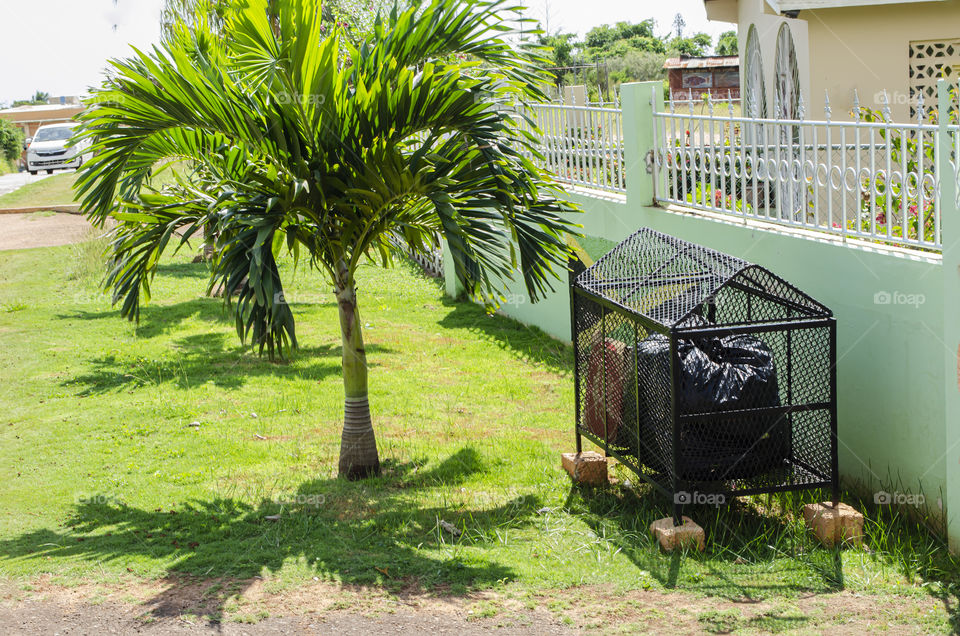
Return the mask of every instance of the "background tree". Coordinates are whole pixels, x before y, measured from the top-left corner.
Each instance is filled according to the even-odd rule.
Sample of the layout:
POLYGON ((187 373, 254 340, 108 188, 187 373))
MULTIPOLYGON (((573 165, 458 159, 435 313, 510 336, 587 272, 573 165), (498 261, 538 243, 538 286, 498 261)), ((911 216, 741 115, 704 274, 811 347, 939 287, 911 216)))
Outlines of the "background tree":
MULTIPOLYGON (((593 27, 580 42, 573 34, 559 33, 541 38, 541 44, 548 47, 554 67, 577 67, 557 78, 557 85, 586 84, 590 99, 599 99, 604 86, 612 93, 621 83, 659 79, 664 79, 663 65, 668 56, 704 56, 710 51, 712 39, 707 33, 699 33, 683 38, 683 23, 679 28, 680 37, 671 32, 661 35, 655 33, 656 23, 652 18, 637 23, 621 22, 593 27)), ((730 32, 733 36, 732 45, 729 36, 723 46, 736 48, 736 33, 730 32)), ((612 98, 612 94, 607 94, 605 98, 612 98)))
POLYGON ((531 160, 535 138, 523 131, 517 105, 542 100, 546 61, 533 49, 512 47, 504 38, 507 1, 433 0, 429 5, 391 13, 387 21, 374 23, 370 41, 354 46, 339 27, 324 38, 318 0, 274 0, 275 22, 267 18, 267 0, 248 0, 241 8, 231 9, 219 34, 204 21, 192 29, 179 24, 157 49, 112 63, 115 71, 81 116, 81 138, 91 139, 93 158, 82 166, 76 187, 89 219, 102 228, 109 218, 120 224, 112 231, 111 266, 105 282, 125 317, 137 320, 162 254, 206 230, 217 239, 210 284, 240 290, 235 302, 225 296, 235 315, 238 335, 272 356, 297 345, 294 316, 284 299, 279 260, 302 259, 325 274, 339 306, 345 405, 339 472, 350 479, 379 472, 379 462, 368 402, 368 377, 355 277, 358 265, 372 258, 386 266, 393 262, 395 238, 417 253, 436 249, 438 234, 449 244, 456 276, 471 295, 493 305, 503 297, 503 280, 520 275, 534 301, 566 267, 568 215, 575 208, 559 199, 556 184, 531 160), (194 162, 193 176, 155 190, 148 177, 167 163, 185 158, 194 162))
POLYGON ((675 55, 698 56, 703 56, 707 54, 712 45, 712 39, 710 35, 705 33, 699 33, 691 37, 683 38, 674 38, 669 42, 668 46, 670 53, 675 55))
POLYGON ((43 105, 48 103, 50 96, 50 94, 46 92, 38 90, 30 98, 21 100, 16 100, 12 103, 12 107, 16 107, 26 105, 43 105))
POLYGON ((615 86, 628 82, 646 81, 663 79, 664 73, 664 64, 667 57, 663 54, 644 51, 629 51, 622 56, 607 60, 607 68, 611 82, 615 86))
POLYGON ((584 40, 583 53, 584 59, 590 62, 601 61, 623 56, 632 51, 642 51, 662 54, 666 52, 666 47, 662 39, 656 36, 653 31, 655 23, 651 18, 635 24, 624 22, 619 22, 615 25, 602 25, 589 30, 584 40))
POLYGON ((576 44, 576 34, 570 33, 558 33, 553 35, 541 34, 540 39, 540 43, 546 50, 546 54, 550 61, 552 67, 571 67, 575 62, 573 57, 574 47, 576 44))
POLYGON ((725 56, 735 56, 739 54, 738 43, 738 36, 737 32, 733 30, 722 32, 718 38, 718 39, 715 51, 716 55, 725 56))

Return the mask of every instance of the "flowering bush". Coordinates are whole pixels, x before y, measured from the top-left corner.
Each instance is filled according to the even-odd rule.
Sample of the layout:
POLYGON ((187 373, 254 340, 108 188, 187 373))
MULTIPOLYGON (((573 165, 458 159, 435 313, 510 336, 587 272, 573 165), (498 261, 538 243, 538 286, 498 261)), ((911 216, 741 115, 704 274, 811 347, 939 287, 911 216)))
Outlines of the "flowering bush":
MULTIPOLYGON (((899 167, 906 165, 906 174, 901 176, 898 182, 894 182, 891 176, 882 171, 877 171, 871 178, 863 179, 860 184, 859 230, 889 235, 893 238, 931 242, 937 240, 935 220, 937 212, 935 190, 935 174, 936 160, 933 133, 920 131, 910 131, 907 135, 885 128, 879 128, 880 138, 889 145, 892 165, 899 167)), ((861 118, 868 122, 885 122, 882 113, 869 109, 861 109, 861 118)))

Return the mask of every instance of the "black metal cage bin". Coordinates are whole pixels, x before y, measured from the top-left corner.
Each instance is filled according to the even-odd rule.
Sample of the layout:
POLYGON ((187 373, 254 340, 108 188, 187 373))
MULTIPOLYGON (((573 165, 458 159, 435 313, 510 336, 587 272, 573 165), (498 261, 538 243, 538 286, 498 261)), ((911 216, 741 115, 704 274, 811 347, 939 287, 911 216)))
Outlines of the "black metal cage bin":
POLYGON ((834 502, 838 499, 836 424, 836 324, 830 310, 763 267, 650 229, 642 229, 622 242, 593 265, 572 276, 571 303, 575 367, 577 452, 585 436, 672 499, 677 521, 685 504, 703 501, 706 495, 732 496, 814 488, 832 488, 834 502))

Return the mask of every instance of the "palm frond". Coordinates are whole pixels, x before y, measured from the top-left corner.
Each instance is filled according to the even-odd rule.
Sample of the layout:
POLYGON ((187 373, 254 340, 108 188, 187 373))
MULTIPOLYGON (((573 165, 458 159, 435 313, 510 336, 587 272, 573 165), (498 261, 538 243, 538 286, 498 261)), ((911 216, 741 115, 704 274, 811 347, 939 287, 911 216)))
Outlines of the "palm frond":
POLYGON ((322 36, 320 0, 248 0, 228 15, 216 35, 199 22, 191 28, 176 28, 159 46, 113 63, 112 74, 81 116, 81 136, 91 140, 94 158, 83 166, 77 186, 87 216, 96 223, 119 220, 113 243, 114 265, 107 279, 124 316, 136 319, 162 252, 200 233, 217 237, 210 286, 221 285, 235 314, 238 335, 272 356, 296 344, 294 318, 284 299, 278 260, 287 254, 306 257, 339 289, 352 288, 355 269, 365 257, 389 265, 395 239, 422 253, 435 249, 440 236, 450 246, 456 274, 475 297, 496 305, 506 282, 520 275, 534 300, 543 296, 567 261, 566 233, 574 231, 573 206, 563 200, 552 178, 531 162, 538 150, 514 107, 543 98, 542 87, 549 79, 538 51, 507 42, 503 14, 515 10, 506 0, 477 1, 431 0, 377 21, 371 41, 354 46, 337 32, 322 36), (173 161, 188 162, 192 172, 155 193, 148 185, 155 169, 173 161))

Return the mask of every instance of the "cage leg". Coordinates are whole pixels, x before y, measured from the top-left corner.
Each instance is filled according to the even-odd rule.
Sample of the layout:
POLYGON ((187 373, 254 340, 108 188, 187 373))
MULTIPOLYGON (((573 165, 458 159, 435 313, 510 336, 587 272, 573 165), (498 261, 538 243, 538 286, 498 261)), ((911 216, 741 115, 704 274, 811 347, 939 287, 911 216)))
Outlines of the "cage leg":
POLYGON ((830 396, 831 436, 831 472, 833 492, 833 507, 836 509, 840 499, 839 451, 837 394, 837 334, 836 321, 832 320, 830 325, 829 334, 829 343, 831 367, 830 372, 830 396))
POLYGON ((579 427, 575 427, 575 431, 576 451, 579 455, 582 451, 582 438, 579 427))
POLYGON ((674 526, 680 526, 683 524, 682 519, 682 504, 675 501, 673 508, 674 508, 673 515, 673 520, 674 526))

